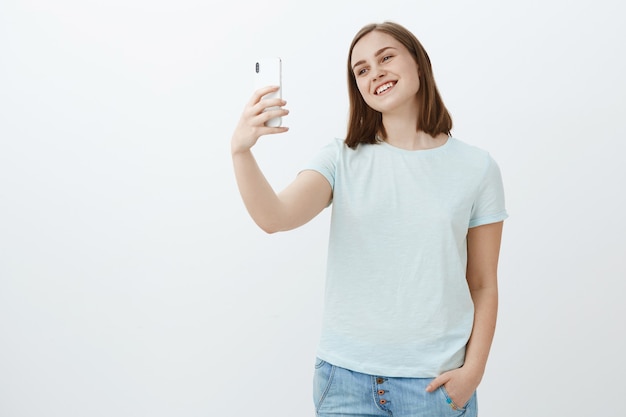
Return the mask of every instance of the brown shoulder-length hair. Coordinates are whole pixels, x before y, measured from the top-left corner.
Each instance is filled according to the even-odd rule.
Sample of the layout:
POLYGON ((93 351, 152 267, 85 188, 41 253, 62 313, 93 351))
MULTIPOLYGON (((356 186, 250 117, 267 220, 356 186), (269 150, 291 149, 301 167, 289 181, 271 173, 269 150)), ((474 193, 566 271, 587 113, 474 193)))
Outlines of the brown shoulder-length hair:
POLYGON ((347 146, 354 149, 361 143, 373 144, 378 142, 377 135, 384 139, 386 134, 382 121, 382 114, 368 106, 359 92, 351 63, 353 49, 361 38, 372 31, 379 31, 390 35, 405 46, 417 63, 420 86, 417 94, 419 106, 418 122, 416 128, 432 136, 445 133, 449 136, 452 128, 452 119, 445 106, 436 85, 429 56, 414 34, 397 23, 387 21, 382 23, 374 23, 364 26, 355 36, 350 47, 347 61, 350 108, 348 127, 345 142, 347 146))

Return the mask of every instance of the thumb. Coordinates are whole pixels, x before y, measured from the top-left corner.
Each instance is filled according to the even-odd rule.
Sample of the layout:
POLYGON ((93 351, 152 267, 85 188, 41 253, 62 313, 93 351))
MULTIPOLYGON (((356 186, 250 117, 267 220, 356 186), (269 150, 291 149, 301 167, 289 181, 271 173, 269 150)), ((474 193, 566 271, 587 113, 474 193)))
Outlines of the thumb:
POLYGON ((444 373, 432 380, 428 386, 426 388, 426 392, 432 392, 439 388, 441 386, 448 382, 450 378, 447 373, 444 373))

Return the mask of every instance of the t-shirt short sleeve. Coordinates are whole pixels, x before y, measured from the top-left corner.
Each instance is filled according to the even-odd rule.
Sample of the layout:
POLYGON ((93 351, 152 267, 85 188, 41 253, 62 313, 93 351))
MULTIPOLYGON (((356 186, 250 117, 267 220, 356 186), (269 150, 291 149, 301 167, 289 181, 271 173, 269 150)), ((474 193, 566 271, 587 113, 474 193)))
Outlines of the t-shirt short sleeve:
POLYGON ((337 160, 343 146, 343 142, 339 139, 335 139, 320 149, 317 154, 312 157, 303 167, 301 171, 312 170, 319 172, 325 177, 330 184, 332 189, 334 190, 335 184, 335 179, 337 164, 337 160))
POLYGON ((500 170, 494 159, 488 155, 488 161, 487 168, 478 189, 477 196, 472 208, 471 213, 469 226, 470 228, 497 222, 504 220, 508 217, 505 206, 505 200, 503 184, 500 170))

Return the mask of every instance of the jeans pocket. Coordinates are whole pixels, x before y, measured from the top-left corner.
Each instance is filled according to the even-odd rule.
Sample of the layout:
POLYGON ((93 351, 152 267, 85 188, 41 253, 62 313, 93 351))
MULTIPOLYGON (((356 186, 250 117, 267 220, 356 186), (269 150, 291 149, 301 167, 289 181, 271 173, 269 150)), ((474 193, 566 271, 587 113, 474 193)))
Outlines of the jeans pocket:
POLYGON ((469 399, 467 403, 462 406, 459 405, 454 402, 447 391, 443 385, 440 388, 445 400, 450 408, 452 410, 460 412, 464 412, 469 402, 469 399))
POLYGON ((336 367, 318 358, 316 360, 313 385, 313 399, 316 411, 317 412, 322 405, 329 391, 332 384, 336 368, 336 367))

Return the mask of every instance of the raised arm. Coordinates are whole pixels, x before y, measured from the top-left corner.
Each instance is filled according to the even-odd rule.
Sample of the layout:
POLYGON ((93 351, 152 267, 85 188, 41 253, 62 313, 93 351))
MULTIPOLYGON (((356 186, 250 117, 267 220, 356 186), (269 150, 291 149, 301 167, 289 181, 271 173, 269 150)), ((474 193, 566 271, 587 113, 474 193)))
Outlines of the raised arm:
POLYGON ((332 191, 330 184, 320 173, 313 171, 303 171, 281 192, 277 194, 271 186, 260 169, 251 151, 260 136, 286 132, 288 127, 268 127, 263 124, 271 118, 279 116, 283 117, 288 114, 288 110, 282 108, 277 110, 263 111, 269 107, 286 105, 285 101, 281 99, 260 100, 264 95, 276 90, 278 87, 267 87, 256 91, 245 107, 231 140, 231 149, 234 171, 239 190, 245 205, 252 218, 260 228, 269 233, 294 229, 306 223, 322 211, 330 202, 332 191))

